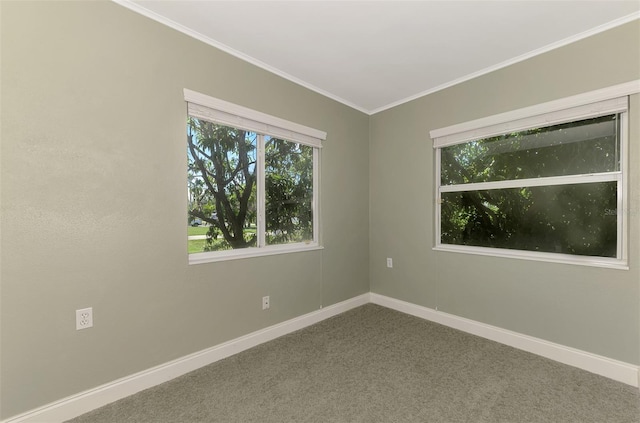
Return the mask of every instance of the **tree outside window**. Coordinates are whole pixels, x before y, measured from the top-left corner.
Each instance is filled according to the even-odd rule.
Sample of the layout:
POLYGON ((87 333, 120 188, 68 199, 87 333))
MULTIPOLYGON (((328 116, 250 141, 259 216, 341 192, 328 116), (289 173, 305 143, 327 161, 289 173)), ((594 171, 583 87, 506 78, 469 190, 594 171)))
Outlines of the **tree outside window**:
POLYGON ((613 258, 618 257, 618 217, 608 211, 617 209, 621 179, 620 164, 620 114, 612 114, 604 116, 514 132, 444 147, 440 151, 439 199, 440 207, 440 243, 443 244, 613 258))
POLYGON ((188 188, 189 253, 236 249, 312 241, 314 237, 313 229, 314 179, 314 147, 249 131, 213 123, 206 120, 189 117, 187 124, 188 188))

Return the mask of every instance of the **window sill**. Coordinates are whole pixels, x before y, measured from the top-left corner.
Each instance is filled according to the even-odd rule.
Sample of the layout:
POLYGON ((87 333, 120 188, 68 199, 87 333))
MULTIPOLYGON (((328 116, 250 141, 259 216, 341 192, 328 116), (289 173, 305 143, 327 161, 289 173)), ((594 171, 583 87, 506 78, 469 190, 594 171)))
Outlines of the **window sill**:
POLYGON ((630 270, 627 261, 613 258, 598 257, 578 256, 556 253, 548 253, 517 250, 511 250, 483 247, 476 247, 456 245, 449 245, 442 244, 434 246, 433 250, 438 251, 460 253, 495 257, 519 259, 554 263, 597 267, 621 270, 630 270))
POLYGON ((189 265, 208 263, 265 256, 311 251, 320 250, 324 248, 316 243, 296 243, 257 248, 251 248, 213 252, 194 253, 189 255, 189 265))

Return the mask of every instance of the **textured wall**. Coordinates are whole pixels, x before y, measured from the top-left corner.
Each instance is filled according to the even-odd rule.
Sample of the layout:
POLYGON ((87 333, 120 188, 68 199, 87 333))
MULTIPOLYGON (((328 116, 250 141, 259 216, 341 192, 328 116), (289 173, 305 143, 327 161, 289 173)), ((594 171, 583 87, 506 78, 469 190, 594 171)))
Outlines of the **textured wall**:
MULTIPOLYGON (((1 34, 1 152, 0 418, 5 418, 368 291, 379 293, 632 363, 639 364, 640 224, 631 218, 630 271, 624 271, 433 252, 433 155, 429 130, 639 78, 639 23, 635 22, 380 113, 371 118, 246 63, 110 2, 0 2, 1 34), (187 113, 181 89, 187 88, 328 132, 322 153, 322 236, 325 250, 192 266, 187 265, 185 226, 186 219, 184 122, 187 113), (74 309, 94 306, 95 328, 75 331, 74 309), (271 294, 272 306, 268 313, 260 311, 260 297, 271 294), (385 269, 385 257, 394 257, 394 269, 385 269)), ((631 101, 631 162, 637 164, 640 153, 640 99, 636 95, 631 101)), ((640 208, 640 169, 634 164, 630 181, 632 210, 640 208)))
POLYGON ((340 301, 368 292, 368 116, 239 60, 111 2, 1 2, 2 59, 1 208, 2 389, 0 418, 5 418, 208 347, 340 301), (321 201, 324 250, 189 266, 186 251, 186 108, 183 87, 328 132, 322 153, 321 201), (75 309, 94 307, 94 329, 75 331, 75 309), (271 310, 261 311, 261 296, 271 295, 271 310))
POLYGON ((640 363, 639 341, 640 227, 638 213, 640 206, 640 106, 637 95, 632 97, 630 112, 630 210, 636 213, 630 215, 630 269, 626 271, 432 251, 434 240, 434 153, 429 135, 431 130, 633 80, 640 78, 640 22, 636 21, 380 113, 371 117, 370 165, 371 195, 370 258, 371 291, 511 330, 634 364, 640 363), (385 268, 385 257, 394 257, 394 269, 385 268))

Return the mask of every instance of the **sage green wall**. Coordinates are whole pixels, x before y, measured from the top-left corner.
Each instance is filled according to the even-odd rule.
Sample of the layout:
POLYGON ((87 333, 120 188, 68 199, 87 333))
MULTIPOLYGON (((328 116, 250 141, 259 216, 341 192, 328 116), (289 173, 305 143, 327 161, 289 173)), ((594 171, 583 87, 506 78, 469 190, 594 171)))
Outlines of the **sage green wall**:
POLYGON ((370 261, 371 291, 474 320, 634 364, 640 363, 640 320, 639 297, 640 271, 640 102, 637 95, 633 96, 630 109, 631 132, 630 143, 630 267, 628 271, 469 255, 434 251, 434 154, 429 134, 430 130, 601 88, 640 78, 640 22, 636 21, 377 114, 370 119, 370 261), (385 257, 392 257, 395 262, 392 270, 385 267, 385 257))
POLYGON ((1 416, 6 418, 62 398, 369 291, 368 258, 368 116, 230 56, 214 48, 110 2, 1 2, 2 115, 1 142, 1 416), (328 132, 321 167, 322 235, 325 250, 189 266, 186 251, 186 170, 185 133, 186 111, 182 88, 187 88, 328 132), (93 306, 95 328, 75 331, 75 309, 93 306), (261 311, 261 296, 271 295, 271 310, 261 311))
MULTIPOLYGON (((635 22, 372 116, 364 115, 109 2, 4 2, 0 2, 1 35, 0 254, 0 419, 8 417, 368 291, 390 296, 635 364, 639 364, 640 225, 636 214, 631 214, 630 271, 624 271, 433 252, 433 155, 428 130, 640 78, 640 24, 635 22), (183 87, 187 88, 328 132, 322 153, 322 232, 325 250, 192 266, 187 265, 185 234, 186 209, 183 87), (95 328, 75 331, 74 309, 94 306, 95 328), (271 294, 271 311, 260 311, 260 297, 271 294), (394 269, 385 268, 385 257, 394 257, 394 269)), ((640 153, 640 98, 633 96, 631 106, 631 162, 637 164, 640 153)), ((632 166, 630 212, 640 210, 640 168, 632 166)))

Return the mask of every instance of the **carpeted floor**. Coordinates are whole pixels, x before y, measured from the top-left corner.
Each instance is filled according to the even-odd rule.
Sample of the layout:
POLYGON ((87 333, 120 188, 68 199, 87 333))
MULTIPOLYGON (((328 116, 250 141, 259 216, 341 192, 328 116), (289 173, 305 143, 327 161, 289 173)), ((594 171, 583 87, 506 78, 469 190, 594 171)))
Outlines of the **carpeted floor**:
POLYGON ((522 351, 372 304, 368 304, 310 327, 256 347, 132 396, 100 408, 70 421, 74 423, 111 423, 138 422, 142 423, 239 422, 576 422, 640 422, 640 395, 638 389, 522 351))

